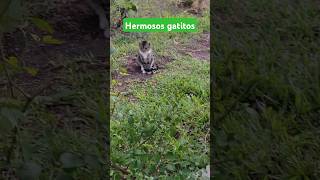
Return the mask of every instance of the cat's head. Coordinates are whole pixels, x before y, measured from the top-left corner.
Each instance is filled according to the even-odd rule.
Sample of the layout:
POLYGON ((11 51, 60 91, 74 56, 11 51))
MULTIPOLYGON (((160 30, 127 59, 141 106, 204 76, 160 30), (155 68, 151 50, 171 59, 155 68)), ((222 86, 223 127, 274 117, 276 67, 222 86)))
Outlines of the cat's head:
POLYGON ((142 52, 146 52, 150 50, 151 46, 150 42, 144 40, 144 41, 139 42, 139 48, 142 52))

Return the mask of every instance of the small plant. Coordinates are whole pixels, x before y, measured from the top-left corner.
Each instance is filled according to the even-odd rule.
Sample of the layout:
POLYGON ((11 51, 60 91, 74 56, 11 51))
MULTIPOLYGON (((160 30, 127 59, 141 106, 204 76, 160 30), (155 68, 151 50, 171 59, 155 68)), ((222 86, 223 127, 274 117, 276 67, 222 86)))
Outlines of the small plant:
POLYGON ((113 19, 113 23, 114 23, 113 29, 117 29, 121 28, 122 24, 124 18, 128 18, 131 11, 136 12, 137 10, 137 8, 135 4, 130 0, 121 0, 119 1, 113 1, 111 5, 111 15, 112 15, 111 19, 113 19))

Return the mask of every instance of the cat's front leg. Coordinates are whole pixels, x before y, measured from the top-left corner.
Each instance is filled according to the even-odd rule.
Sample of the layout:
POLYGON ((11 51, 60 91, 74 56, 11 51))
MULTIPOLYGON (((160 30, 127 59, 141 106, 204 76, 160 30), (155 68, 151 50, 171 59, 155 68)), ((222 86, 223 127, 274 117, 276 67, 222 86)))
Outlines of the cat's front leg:
POLYGON ((144 75, 146 72, 144 68, 143 65, 140 65, 141 69, 141 71, 144 75))

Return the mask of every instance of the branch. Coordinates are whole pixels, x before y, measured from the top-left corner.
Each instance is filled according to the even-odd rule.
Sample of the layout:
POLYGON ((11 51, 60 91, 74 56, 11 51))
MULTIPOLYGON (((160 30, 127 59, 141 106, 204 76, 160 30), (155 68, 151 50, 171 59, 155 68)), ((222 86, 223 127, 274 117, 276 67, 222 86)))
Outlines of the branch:
POLYGON ((110 163, 110 164, 113 169, 117 170, 126 175, 130 174, 130 172, 126 169, 120 166, 110 163))

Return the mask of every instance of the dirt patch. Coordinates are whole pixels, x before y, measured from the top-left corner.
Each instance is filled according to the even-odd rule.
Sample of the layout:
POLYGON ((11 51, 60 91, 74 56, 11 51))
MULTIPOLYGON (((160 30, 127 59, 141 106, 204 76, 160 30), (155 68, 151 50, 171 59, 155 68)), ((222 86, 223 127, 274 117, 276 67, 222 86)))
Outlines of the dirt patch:
MULTIPOLYGON (((144 76, 142 77, 150 77, 153 75, 147 76, 145 76, 143 73, 142 75, 140 67, 136 62, 136 57, 129 57, 127 62, 126 66, 125 66, 129 74, 131 74, 139 77, 144 76)), ((158 69, 158 71, 165 68, 165 65, 170 62, 174 60, 172 57, 166 56, 159 56, 157 57, 156 58, 156 66, 158 69)))
POLYGON ((171 57, 167 56, 159 56, 155 58, 157 58, 156 65, 159 69, 153 74, 145 74, 141 73, 141 71, 140 67, 136 62, 136 57, 129 57, 128 56, 126 65, 123 67, 126 71, 125 73, 117 72, 113 73, 112 78, 113 79, 117 81, 117 86, 113 87, 114 91, 119 92, 123 94, 128 95, 130 100, 134 100, 134 97, 129 93, 128 86, 132 83, 136 82, 141 83, 143 83, 154 75, 161 72, 162 69, 164 69, 166 64, 175 60, 171 57))
POLYGON ((210 60, 210 34, 208 33, 204 33, 200 38, 194 39, 187 45, 182 45, 178 46, 178 52, 182 54, 188 55, 196 59, 201 60, 210 60))
POLYGON ((177 7, 178 7, 185 10, 187 12, 194 15, 198 16, 202 16, 204 10, 209 8, 210 6, 210 1, 208 0, 182 0, 184 1, 180 1, 177 3, 177 7))

